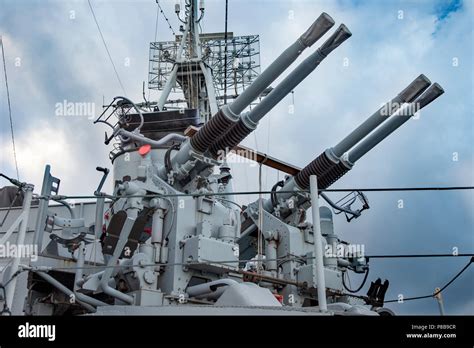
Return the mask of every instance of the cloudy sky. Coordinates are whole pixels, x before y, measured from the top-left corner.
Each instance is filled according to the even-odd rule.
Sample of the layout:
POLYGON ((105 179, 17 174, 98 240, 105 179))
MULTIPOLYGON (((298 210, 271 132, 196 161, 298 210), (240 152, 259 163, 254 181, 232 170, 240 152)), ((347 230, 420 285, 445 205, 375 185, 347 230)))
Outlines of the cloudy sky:
MULTIPOLYGON (((258 130, 246 140, 245 144, 299 166, 304 166, 326 148, 334 145, 382 104, 392 98, 421 73, 443 86, 445 94, 421 112, 420 119, 410 121, 359 161, 352 171, 332 187, 337 188, 356 188, 402 186, 461 186, 474 184, 473 59, 474 1, 311 1, 229 0, 229 29, 236 35, 259 34, 262 69, 304 31, 321 12, 328 12, 338 23, 345 23, 353 33, 352 37, 328 57, 315 72, 295 89, 293 115, 288 112, 292 100, 288 96, 262 121, 258 130)), ((62 178, 60 191, 64 194, 91 194, 100 179, 95 166, 110 166, 107 147, 103 143, 104 127, 93 125, 89 116, 55 116, 56 104, 65 101, 90 103, 99 114, 103 101, 124 93, 115 75, 86 1, 60 1, 0 0, 0 32, 4 42, 20 179, 34 183, 39 190, 44 164, 51 163, 53 174, 62 178)), ((366 254, 449 253, 456 247, 460 253, 472 253, 474 249, 474 196, 472 191, 368 193, 371 208, 358 219, 348 224, 342 216, 335 217, 336 232, 344 239, 356 243, 364 243, 366 254)), ((149 42, 154 40, 157 8, 154 0, 130 1, 92 1, 95 12, 127 96, 134 100, 141 100, 142 81, 147 81, 149 42)), ((444 259, 404 259, 372 260, 369 281, 379 277, 391 280, 386 299, 424 295, 447 282, 468 261, 465 257, 444 259)), ((448 314, 474 314, 473 272, 470 268, 443 294, 448 314)), ((0 76, 0 172, 15 176, 4 75, 0 76)), ((224 1, 208 0, 202 25, 204 32, 224 31, 224 1)), ((257 169, 246 164, 233 164, 236 191, 258 189, 257 169)), ((434 299, 388 305, 400 314, 438 314, 438 308, 434 299)), ((175 31, 179 28, 172 1, 160 0, 161 4, 175 31)), ((161 15, 158 20, 157 41, 172 40, 171 32, 161 15)), ((269 170, 264 172, 264 188, 269 189, 282 174, 269 170)), ((352 275, 352 286, 356 287, 361 278, 352 275)), ((309 49, 298 62, 314 50, 309 49)), ((155 100, 159 94, 151 92, 155 100)))

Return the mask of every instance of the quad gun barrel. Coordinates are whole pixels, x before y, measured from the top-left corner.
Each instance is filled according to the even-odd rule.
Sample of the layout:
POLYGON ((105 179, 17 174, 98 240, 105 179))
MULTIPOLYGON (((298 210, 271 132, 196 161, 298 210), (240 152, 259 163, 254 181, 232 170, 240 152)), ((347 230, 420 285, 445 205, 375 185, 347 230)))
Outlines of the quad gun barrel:
MULTIPOLYGON (((353 167, 354 163, 411 118, 413 115, 443 94, 445 90, 437 83, 431 84, 426 76, 421 75, 396 97, 383 106, 333 148, 328 149, 307 165, 296 175, 288 179, 282 188, 282 193, 278 195, 279 201, 288 199, 294 195, 293 191, 299 191, 308 189, 310 175, 318 175, 318 188, 323 189, 327 188, 337 181, 353 167), (342 156, 347 153, 346 157, 342 156)), ((272 212, 275 207, 275 202, 267 199, 264 203, 265 210, 272 212)))
POLYGON ((320 47, 300 64, 279 84, 254 108, 250 112, 242 114, 240 118, 228 131, 212 144, 209 150, 210 154, 213 158, 218 158, 219 152, 227 149, 231 149, 237 145, 256 129, 259 121, 276 105, 300 83, 315 70, 318 66, 327 56, 331 52, 335 49, 352 35, 348 28, 342 23, 335 32, 326 40, 324 44, 320 47))
MULTIPOLYGON (((297 59, 305 49, 311 46, 325 34, 335 23, 333 19, 326 13, 322 13, 315 21, 306 32, 302 35, 276 59, 257 77, 255 81, 238 96, 233 103, 223 106, 189 141, 185 143, 172 159, 172 163, 173 167, 187 166, 185 165, 193 160, 193 154, 203 154, 208 151, 210 146, 224 134, 228 132, 240 119, 240 113, 246 108, 266 90, 270 85, 274 81, 297 59)), ((333 47, 326 47, 326 51, 321 51, 321 56, 328 53, 337 46, 333 47)), ((192 168, 195 164, 188 164, 188 168, 183 168, 186 170, 192 168)), ((276 99, 275 104, 280 101, 276 99)))
POLYGON ((268 68, 263 71, 252 84, 239 95, 234 102, 220 109, 216 115, 207 123, 203 126, 200 130, 191 140, 191 144, 194 150, 202 153, 206 151, 211 144, 226 131, 230 126, 238 121, 240 113, 246 108, 274 81, 296 60, 305 49, 311 46, 325 34, 335 23, 333 19, 326 13, 322 13, 305 33, 282 53, 279 57, 272 62, 268 68))

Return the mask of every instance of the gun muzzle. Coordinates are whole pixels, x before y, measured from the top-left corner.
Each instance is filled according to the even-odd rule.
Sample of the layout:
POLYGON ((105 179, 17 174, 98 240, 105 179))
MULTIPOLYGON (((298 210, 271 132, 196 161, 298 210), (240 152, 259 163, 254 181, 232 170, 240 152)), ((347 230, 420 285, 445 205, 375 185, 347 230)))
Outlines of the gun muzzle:
POLYGON ((290 66, 307 47, 309 47, 326 33, 335 23, 333 19, 326 13, 322 13, 304 34, 281 54, 276 60, 256 78, 254 82, 237 97, 234 102, 222 108, 192 137, 191 142, 192 147, 195 151, 204 153, 212 143, 229 129, 229 127, 238 121, 240 113, 247 107, 276 79, 290 66))
POLYGON ((247 137, 251 132, 255 130, 260 120, 277 104, 308 76, 313 72, 326 57, 331 52, 351 36, 352 34, 343 23, 326 41, 323 45, 300 64, 279 84, 254 108, 248 113, 242 115, 237 123, 233 126, 222 136, 210 146, 209 151, 211 155, 215 158, 219 157, 219 152, 227 149, 231 149, 247 137))
POLYGON ((351 150, 348 154, 347 160, 342 160, 323 175, 318 181, 318 186, 323 189, 328 187, 338 180, 349 171, 358 160, 383 140, 411 118, 415 113, 433 101, 445 92, 438 83, 434 83, 417 99, 413 102, 405 105, 394 114, 387 122, 383 124, 351 150))
MULTIPOLYGON (((418 111, 436 99, 445 92, 438 83, 434 83, 420 96, 416 89, 411 89, 411 95, 410 99, 414 101, 405 105, 394 112, 390 119, 379 127, 349 152, 347 160, 342 159, 335 163, 329 160, 326 155, 327 151, 322 154, 304 168, 295 176, 287 181, 281 190, 285 192, 277 195, 279 198, 285 200, 293 195, 292 191, 303 190, 309 188, 309 176, 315 174, 318 176, 318 188, 325 189, 341 178, 344 175, 353 167, 354 163, 389 135, 406 122, 418 111), (304 179, 308 177, 308 185, 304 179)), ((274 210, 273 202, 267 199, 264 203, 264 210, 271 212, 274 210)), ((428 80, 423 74, 423 79, 428 80)), ((423 90, 427 88, 423 87, 423 90)))
POLYGON ((395 113, 387 122, 382 125, 350 151, 348 157, 349 164, 352 165, 363 156, 407 121, 418 111, 436 99, 444 93, 443 88, 438 83, 434 83, 414 102, 404 106, 395 113))
POLYGON ((367 135, 385 121, 404 104, 402 103, 411 102, 417 98, 431 83, 425 75, 421 74, 402 91, 395 97, 380 108, 360 125, 334 147, 328 149, 322 153, 302 170, 295 178, 296 182, 300 188, 305 189, 309 187, 309 177, 316 174, 318 178, 318 186, 322 188, 323 182, 319 181, 328 173, 332 171, 331 177, 335 177, 337 172, 341 171, 346 166, 340 163, 340 157, 367 135))

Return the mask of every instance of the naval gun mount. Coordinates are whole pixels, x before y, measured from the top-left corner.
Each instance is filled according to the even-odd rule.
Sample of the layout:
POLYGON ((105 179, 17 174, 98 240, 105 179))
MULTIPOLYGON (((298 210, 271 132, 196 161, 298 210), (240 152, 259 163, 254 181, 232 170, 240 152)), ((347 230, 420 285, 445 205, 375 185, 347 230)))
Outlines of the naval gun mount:
MULTIPOLYGON (((184 128, 197 125, 198 115, 191 109, 175 115, 162 109, 147 113, 126 97, 116 97, 95 122, 108 124, 113 132, 105 138, 106 145, 116 138, 117 145, 112 153, 114 191, 112 195, 102 193, 100 184, 95 193, 97 200, 93 225, 80 218, 63 219, 59 216, 48 215, 48 201, 60 198, 54 183, 60 182, 46 170, 34 236, 46 265, 30 267, 29 271, 32 276, 26 310, 28 314, 43 313, 56 314, 58 305, 51 294, 74 295, 77 301, 72 304, 77 313, 120 314, 181 314, 191 313, 226 314, 267 314, 318 313, 322 299, 317 291, 324 289, 328 313, 378 315, 386 288, 378 289, 376 300, 366 301, 372 307, 360 306, 361 302, 345 292, 344 277, 349 270, 367 274, 368 268, 365 257, 348 243, 340 240, 334 232, 332 213, 327 207, 319 207, 320 224, 316 225, 307 221, 305 211, 317 202, 308 195, 309 177, 316 175, 321 188, 328 187, 351 169, 357 160, 410 118, 412 114, 443 94, 442 88, 421 75, 395 98, 404 107, 390 109, 388 116, 377 112, 339 144, 326 151, 301 170, 293 170, 284 182, 274 187, 271 199, 259 200, 240 208, 232 199, 232 177, 226 164, 215 156, 217 151, 236 146, 257 127, 259 121, 286 95, 315 69, 336 48, 352 35, 343 24, 312 54, 300 64, 250 112, 243 112, 303 51, 317 41, 335 24, 327 14, 322 14, 304 34, 289 47, 240 95, 230 104, 224 106, 192 136, 184 135, 184 128), (78 266, 69 272, 68 281, 61 281, 62 272, 51 268, 51 259, 72 254, 67 261, 78 266), (334 250, 342 244, 343 254, 325 253, 321 264, 315 262, 319 229, 321 234, 321 251, 334 250), (85 251, 100 240, 99 261, 85 251), (45 232, 55 235, 45 249, 41 246, 45 232), (318 269, 321 265, 324 283, 320 283, 318 269), (41 277, 43 286, 35 286, 41 277), (50 254, 54 243, 55 255, 50 254), (258 249, 259 232, 262 239, 258 249)), ((355 215, 361 213, 338 205, 331 202, 336 210, 355 215)))

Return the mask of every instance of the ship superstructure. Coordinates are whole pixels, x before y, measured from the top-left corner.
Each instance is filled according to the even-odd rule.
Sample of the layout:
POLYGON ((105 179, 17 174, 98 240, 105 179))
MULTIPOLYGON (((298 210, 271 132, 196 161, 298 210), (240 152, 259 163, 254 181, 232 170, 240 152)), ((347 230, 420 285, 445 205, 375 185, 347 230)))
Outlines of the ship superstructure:
POLYGON ((377 315, 392 313, 382 303, 389 283, 374 282, 367 302, 346 292, 344 278, 348 272, 367 273, 369 266, 365 257, 348 242, 340 239, 334 229, 333 211, 345 213, 349 222, 370 207, 367 198, 362 192, 353 192, 345 202, 335 203, 323 192, 351 169, 359 159, 419 111, 443 93, 442 87, 422 74, 338 143, 323 152, 302 169, 244 147, 240 143, 255 130, 263 117, 332 54, 334 50, 352 35, 343 23, 330 33, 335 21, 324 12, 268 66, 260 72, 258 35, 236 36, 231 33, 200 33, 198 27, 205 11, 203 2, 187 0, 182 11, 177 5, 176 11, 184 26, 175 41, 151 42, 149 87, 162 91, 159 101, 137 103, 124 96, 115 97, 94 123, 108 127, 104 143, 114 145, 110 155, 114 192, 105 194, 102 189, 110 169, 97 167, 104 175, 89 203, 76 203, 73 207, 60 192, 60 179, 53 176, 54 168, 46 167, 41 192, 34 196, 32 185, 12 180, 18 194, 0 209, 0 220, 6 215, 0 243, 30 244, 36 246, 38 254, 35 260, 14 258, 3 264, 6 308, 16 314, 39 315, 83 314, 238 314, 377 315), (230 169, 225 157, 236 149, 240 155, 288 174, 285 180, 275 183, 270 194, 242 207, 235 202, 230 169), (274 87, 270 86, 303 52, 319 46, 274 87), (312 212, 312 223, 306 216, 310 208, 312 212), (323 199, 332 209, 318 204, 323 199))

